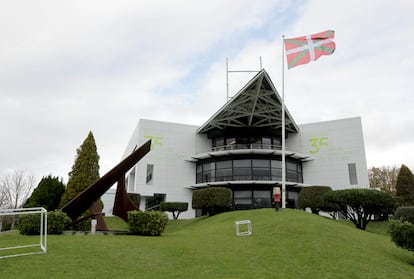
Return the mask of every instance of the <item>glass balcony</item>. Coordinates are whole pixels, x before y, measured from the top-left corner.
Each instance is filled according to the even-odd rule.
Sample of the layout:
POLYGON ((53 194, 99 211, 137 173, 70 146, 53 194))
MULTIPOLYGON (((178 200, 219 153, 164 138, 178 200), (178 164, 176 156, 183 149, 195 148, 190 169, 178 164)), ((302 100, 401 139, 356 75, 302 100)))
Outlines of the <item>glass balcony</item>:
POLYGON ((234 144, 224 145, 216 147, 212 147, 210 151, 214 152, 221 151, 235 150, 250 149, 248 150, 254 149, 258 149, 277 150, 282 150, 282 146, 278 145, 266 144, 254 143, 250 143, 252 144, 234 144))

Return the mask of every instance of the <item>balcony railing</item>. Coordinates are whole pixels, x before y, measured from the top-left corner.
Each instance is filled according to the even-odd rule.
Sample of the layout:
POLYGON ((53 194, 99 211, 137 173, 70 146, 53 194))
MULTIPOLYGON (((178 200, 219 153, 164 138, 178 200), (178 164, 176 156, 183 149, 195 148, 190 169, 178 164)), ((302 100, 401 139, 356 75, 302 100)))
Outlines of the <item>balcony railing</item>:
POLYGON ((247 149, 259 149, 278 150, 282 150, 282 146, 278 145, 266 144, 253 143, 251 144, 232 144, 221 146, 216 147, 212 147, 211 151, 215 152, 218 151, 234 150, 247 149))

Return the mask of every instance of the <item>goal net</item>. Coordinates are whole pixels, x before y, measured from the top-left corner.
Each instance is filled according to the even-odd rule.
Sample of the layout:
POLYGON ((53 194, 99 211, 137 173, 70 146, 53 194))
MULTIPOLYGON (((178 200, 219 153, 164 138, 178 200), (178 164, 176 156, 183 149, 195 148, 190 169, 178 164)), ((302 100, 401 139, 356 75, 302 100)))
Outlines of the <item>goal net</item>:
POLYGON ((41 254, 46 253, 47 249, 47 210, 41 207, 34 208, 5 209, 0 209, 0 259, 34 254, 41 254), (21 215, 27 215, 30 214, 40 214, 40 220, 39 225, 40 229, 39 238, 32 236, 22 236, 16 237, 16 231, 10 230, 2 230, 5 224, 5 220, 16 220, 21 215))

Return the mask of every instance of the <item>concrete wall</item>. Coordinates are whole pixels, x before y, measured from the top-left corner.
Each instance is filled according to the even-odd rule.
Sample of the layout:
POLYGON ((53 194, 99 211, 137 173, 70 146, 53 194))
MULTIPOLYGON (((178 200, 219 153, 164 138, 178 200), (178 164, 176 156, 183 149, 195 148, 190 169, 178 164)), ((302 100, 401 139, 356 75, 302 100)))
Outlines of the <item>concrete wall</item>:
MULTIPOLYGON (((166 194, 166 201, 189 202, 189 210, 181 215, 180 218, 195 218, 195 212, 191 207, 192 191, 187 188, 195 183, 196 167, 195 163, 189 161, 192 155, 207 152, 211 147, 211 141, 204 135, 195 134, 198 126, 148 120, 142 119, 138 124, 125 151, 124 157, 148 140, 152 138, 152 145, 151 150, 128 174, 127 191, 138 193, 142 196, 141 209, 145 209, 145 198, 156 194, 166 194), (153 182, 146 184, 147 164, 154 164, 153 182)), ((345 119, 299 125, 301 131, 297 134, 289 135, 287 142, 287 150, 310 155, 313 160, 303 163, 304 184, 331 186, 334 189, 339 189, 361 187, 369 187, 365 150, 361 122, 360 118, 345 119), (356 164, 358 185, 350 185, 348 166, 351 162, 356 164)))
POLYGON ((202 136, 196 134, 197 126, 188 125, 148 120, 140 120, 128 146, 125 152, 124 157, 131 153, 136 144, 139 146, 149 139, 152 139, 151 151, 139 162, 129 175, 128 180, 127 191, 139 193, 142 197, 141 204, 141 209, 145 209, 145 196, 151 196, 155 193, 162 194, 166 194, 166 201, 189 202, 189 210, 181 214, 179 218, 191 218, 195 217, 195 212, 191 207, 192 191, 185 187, 195 184, 195 163, 189 161, 192 155, 208 149, 207 141, 202 140, 202 136), (147 168, 148 163, 154 165, 153 181, 147 184, 146 180, 147 168))
POLYGON ((368 188, 369 184, 364 142, 361 121, 359 117, 299 125, 300 133, 292 136, 287 141, 287 150, 296 151, 310 155, 313 160, 303 163, 304 184, 331 186, 334 189, 340 189, 361 187, 368 188), (356 163, 357 177, 357 184, 350 185, 348 164, 356 163))

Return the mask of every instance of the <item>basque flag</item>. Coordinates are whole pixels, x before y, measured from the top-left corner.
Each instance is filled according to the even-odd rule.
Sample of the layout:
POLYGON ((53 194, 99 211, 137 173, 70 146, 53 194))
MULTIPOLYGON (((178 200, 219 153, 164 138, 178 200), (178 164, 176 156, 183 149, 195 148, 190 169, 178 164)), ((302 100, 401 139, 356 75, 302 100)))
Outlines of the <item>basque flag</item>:
POLYGON ((311 35, 288 39, 284 39, 284 45, 285 45, 288 68, 289 69, 300 65, 309 63, 311 61, 316 61, 320 56, 324 55, 328 55, 332 54, 335 50, 336 46, 333 41, 335 32, 332 30, 328 30, 326 31, 311 35))

